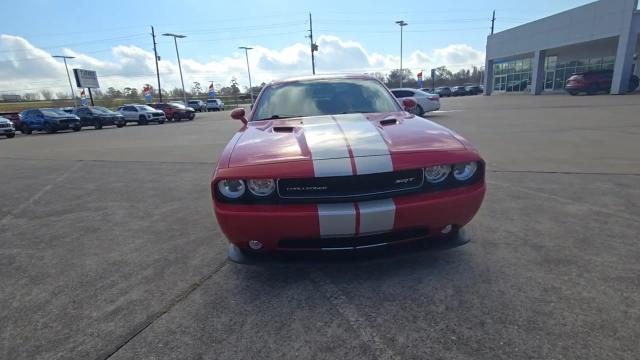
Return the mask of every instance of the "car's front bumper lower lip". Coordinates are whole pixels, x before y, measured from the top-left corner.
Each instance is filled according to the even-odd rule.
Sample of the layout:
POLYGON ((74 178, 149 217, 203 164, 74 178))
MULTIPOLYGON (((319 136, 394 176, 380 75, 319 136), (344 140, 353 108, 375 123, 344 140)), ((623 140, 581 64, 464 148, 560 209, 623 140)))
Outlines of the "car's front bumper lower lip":
POLYGON ((242 249, 249 249, 248 244, 250 240, 259 240, 262 245, 261 251, 290 250, 338 250, 342 248, 346 250, 395 243, 399 240, 410 240, 441 235, 440 230, 450 224, 460 228, 469 222, 479 209, 483 199, 485 190, 484 182, 467 187, 434 193, 426 193, 403 196, 392 199, 370 201, 355 203, 326 204, 266 205, 248 205, 215 203, 215 212, 221 228, 231 243, 242 249), (386 239, 381 238, 379 242, 371 241, 372 235, 396 233, 399 238, 386 239), (414 229, 424 229, 426 233, 413 236, 405 232, 414 229), (345 239, 345 247, 339 246, 341 239, 345 239), (363 240, 362 246, 358 246, 358 238, 363 240), (329 238, 331 246, 324 245, 329 238))

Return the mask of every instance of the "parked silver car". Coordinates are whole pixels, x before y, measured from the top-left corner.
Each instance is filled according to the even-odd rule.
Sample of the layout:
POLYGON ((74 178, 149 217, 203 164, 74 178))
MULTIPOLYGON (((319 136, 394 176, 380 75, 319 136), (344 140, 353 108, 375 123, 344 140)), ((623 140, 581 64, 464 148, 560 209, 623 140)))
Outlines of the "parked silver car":
POLYGON ((421 116, 427 112, 439 110, 440 106, 439 95, 425 92, 417 89, 407 88, 398 88, 396 89, 391 89, 391 91, 396 98, 401 102, 405 98, 413 98, 417 101, 417 106, 414 111, 415 115, 421 116))
POLYGON ((15 135, 16 130, 15 129, 13 122, 3 117, 0 117, 0 135, 5 136, 8 138, 13 138, 15 135))
POLYGON ((219 99, 208 99, 207 102, 207 106, 206 104, 207 111, 223 111, 224 109, 224 103, 219 99))
POLYGON ((195 111, 200 112, 206 111, 206 104, 204 101, 200 100, 189 100, 188 103, 188 107, 190 107, 194 109, 195 111))

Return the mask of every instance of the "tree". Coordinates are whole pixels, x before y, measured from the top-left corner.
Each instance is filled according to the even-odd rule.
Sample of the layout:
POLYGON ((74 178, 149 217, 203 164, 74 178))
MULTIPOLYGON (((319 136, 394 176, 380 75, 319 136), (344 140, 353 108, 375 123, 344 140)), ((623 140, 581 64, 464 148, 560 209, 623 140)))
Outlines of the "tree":
POLYGON ((38 93, 32 92, 28 93, 24 93, 22 97, 25 101, 32 101, 39 100, 39 96, 38 93))
POLYGON ((128 97, 132 99, 136 99, 139 98, 139 94, 137 88, 130 88, 128 95, 128 97))
POLYGON ((374 73, 370 73, 369 75, 375 78, 384 83, 386 80, 384 74, 383 74, 380 72, 372 72, 374 73))
POLYGON ((67 99, 69 98, 69 94, 65 92, 60 91, 55 93, 55 98, 58 99, 67 99))
POLYGON ((109 87, 107 90, 106 96, 113 99, 114 98, 119 98, 123 95, 121 91, 116 89, 113 87, 109 87))
POLYGON ((50 101, 53 97, 53 95, 52 91, 47 89, 44 89, 40 91, 40 94, 44 100, 50 101))
MULTIPOLYGON (((399 69, 393 69, 387 76, 386 85, 391 88, 395 88, 400 87, 400 82, 401 74, 399 69)), ((402 69, 402 77, 403 87, 417 87, 417 81, 413 77, 412 72, 408 69, 402 69)))
POLYGON ((202 88, 200 83, 198 82, 193 82, 192 90, 191 91, 194 96, 197 96, 201 94, 202 92, 202 88))

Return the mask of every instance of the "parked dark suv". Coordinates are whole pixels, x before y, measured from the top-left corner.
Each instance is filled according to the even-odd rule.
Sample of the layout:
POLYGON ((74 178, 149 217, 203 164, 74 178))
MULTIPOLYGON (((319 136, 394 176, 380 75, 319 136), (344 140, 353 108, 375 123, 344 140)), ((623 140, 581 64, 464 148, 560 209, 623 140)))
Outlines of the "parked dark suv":
POLYGON ((435 93, 439 95, 441 98, 444 97, 450 97, 451 95, 451 89, 448 87, 439 87, 435 89, 435 93))
MULTIPOLYGON (((605 70, 601 71, 591 71, 576 73, 567 79, 565 86, 565 90, 572 95, 576 95, 582 92, 589 94, 595 94, 602 91, 609 92, 611 88, 613 73, 611 70, 605 70)), ((632 92, 639 86, 639 78, 633 74, 628 85, 627 91, 632 92)))
POLYGON ((467 95, 467 92, 465 86, 456 86, 451 89, 451 95, 454 96, 463 96, 467 95))
POLYGON ((88 126, 92 126, 96 129, 102 129, 103 126, 108 126, 115 125, 119 128, 124 127, 126 123, 123 116, 120 114, 103 107, 81 107, 74 109, 73 113, 80 118, 81 124, 83 127, 88 126))
POLYGON ((469 95, 473 95, 482 94, 483 92, 483 88, 479 85, 468 85, 470 86, 466 86, 466 91, 469 95))

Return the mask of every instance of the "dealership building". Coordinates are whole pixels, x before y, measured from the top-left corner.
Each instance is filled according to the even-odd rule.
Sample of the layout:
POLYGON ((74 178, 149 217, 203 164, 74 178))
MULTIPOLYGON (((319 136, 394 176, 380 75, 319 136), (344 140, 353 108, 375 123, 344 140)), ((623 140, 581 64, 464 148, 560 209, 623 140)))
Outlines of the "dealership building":
POLYGON ((640 66, 636 66, 637 54, 640 49, 640 12, 638 8, 638 0, 601 0, 497 33, 488 36, 486 48, 485 79, 484 87, 485 94, 519 92, 537 95, 547 92, 562 91, 566 81, 573 73, 594 70, 613 70, 611 94, 621 94, 627 90, 629 80, 632 74, 638 75, 640 66))

